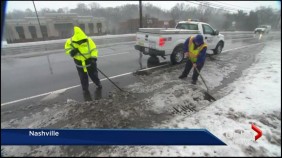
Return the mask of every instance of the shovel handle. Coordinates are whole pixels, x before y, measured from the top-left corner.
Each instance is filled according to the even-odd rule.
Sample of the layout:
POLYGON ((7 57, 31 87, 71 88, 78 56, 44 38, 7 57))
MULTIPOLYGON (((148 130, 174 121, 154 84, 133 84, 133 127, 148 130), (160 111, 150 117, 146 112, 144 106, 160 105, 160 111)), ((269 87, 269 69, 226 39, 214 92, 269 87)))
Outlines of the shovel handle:
MULTIPOLYGON (((123 90, 118 86, 106 75, 99 69, 97 68, 98 71, 104 76, 117 88, 121 91, 125 91, 123 90)), ((86 59, 88 59, 80 52, 78 53, 81 55, 86 59)), ((71 44, 71 45, 73 48, 75 47, 71 44)))
POLYGON ((200 76, 203 82, 206 87, 208 92, 209 92, 209 90, 206 84, 204 79, 196 66, 194 66, 195 69, 200 76))

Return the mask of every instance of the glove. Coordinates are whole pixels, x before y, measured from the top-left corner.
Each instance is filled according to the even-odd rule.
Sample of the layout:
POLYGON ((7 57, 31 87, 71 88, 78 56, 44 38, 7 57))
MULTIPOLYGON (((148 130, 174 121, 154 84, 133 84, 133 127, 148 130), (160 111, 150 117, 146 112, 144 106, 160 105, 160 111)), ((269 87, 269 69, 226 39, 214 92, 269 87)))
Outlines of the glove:
POLYGON ((189 57, 189 53, 187 52, 184 53, 184 58, 188 58, 189 57))
POLYGON ((73 57, 79 52, 78 48, 75 48, 71 50, 70 53, 71 57, 73 57))
POLYGON ((96 63, 97 59, 98 58, 91 58, 91 62, 96 63))

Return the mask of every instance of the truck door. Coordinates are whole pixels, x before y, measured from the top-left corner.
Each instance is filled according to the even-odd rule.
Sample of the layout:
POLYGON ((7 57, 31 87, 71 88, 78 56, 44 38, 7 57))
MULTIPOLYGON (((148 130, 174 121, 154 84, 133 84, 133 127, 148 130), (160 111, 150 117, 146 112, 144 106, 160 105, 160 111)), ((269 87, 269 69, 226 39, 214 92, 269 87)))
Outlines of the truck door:
POLYGON ((209 25, 203 24, 202 25, 203 31, 205 42, 207 43, 208 47, 208 49, 214 49, 216 45, 216 38, 215 36, 217 35, 214 35, 214 31, 209 25))

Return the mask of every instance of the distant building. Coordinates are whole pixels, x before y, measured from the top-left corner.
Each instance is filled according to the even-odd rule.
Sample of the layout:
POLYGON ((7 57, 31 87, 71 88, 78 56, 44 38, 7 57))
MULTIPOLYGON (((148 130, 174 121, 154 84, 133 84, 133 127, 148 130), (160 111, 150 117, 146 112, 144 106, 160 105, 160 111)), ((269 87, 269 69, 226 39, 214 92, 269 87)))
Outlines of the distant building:
POLYGON ((43 40, 43 35, 45 39, 57 39, 68 38, 73 35, 73 26, 78 26, 85 31, 88 36, 95 35, 101 35, 106 33, 106 27, 104 18, 98 18, 90 16, 79 16, 76 14, 54 13, 44 14, 43 18, 39 16, 40 26, 41 24, 42 34, 39 27, 38 21, 36 17, 27 17, 23 19, 5 19, 5 37, 8 43, 26 42, 43 40))

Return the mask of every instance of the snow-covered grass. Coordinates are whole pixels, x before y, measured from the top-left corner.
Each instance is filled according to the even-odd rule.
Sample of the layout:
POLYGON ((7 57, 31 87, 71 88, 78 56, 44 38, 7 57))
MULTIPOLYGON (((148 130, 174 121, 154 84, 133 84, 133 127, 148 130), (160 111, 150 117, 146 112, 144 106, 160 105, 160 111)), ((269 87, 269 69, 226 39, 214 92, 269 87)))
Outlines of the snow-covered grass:
MULTIPOLYGON (((271 42, 266 44, 262 52, 258 55, 255 63, 248 69, 244 71, 242 76, 225 89, 232 92, 230 94, 215 102, 206 108, 197 113, 188 117, 178 116, 157 127, 158 128, 205 128, 226 143, 228 146, 155 146, 133 147, 119 147, 110 155, 143 156, 281 156, 281 81, 281 42, 271 42), (252 122, 263 131, 263 136, 255 142, 254 138, 256 134, 251 128, 252 122)), ((165 100, 163 95, 156 96, 157 103, 162 109, 162 105, 165 100)), ((104 153, 99 156, 108 155, 104 153)))

